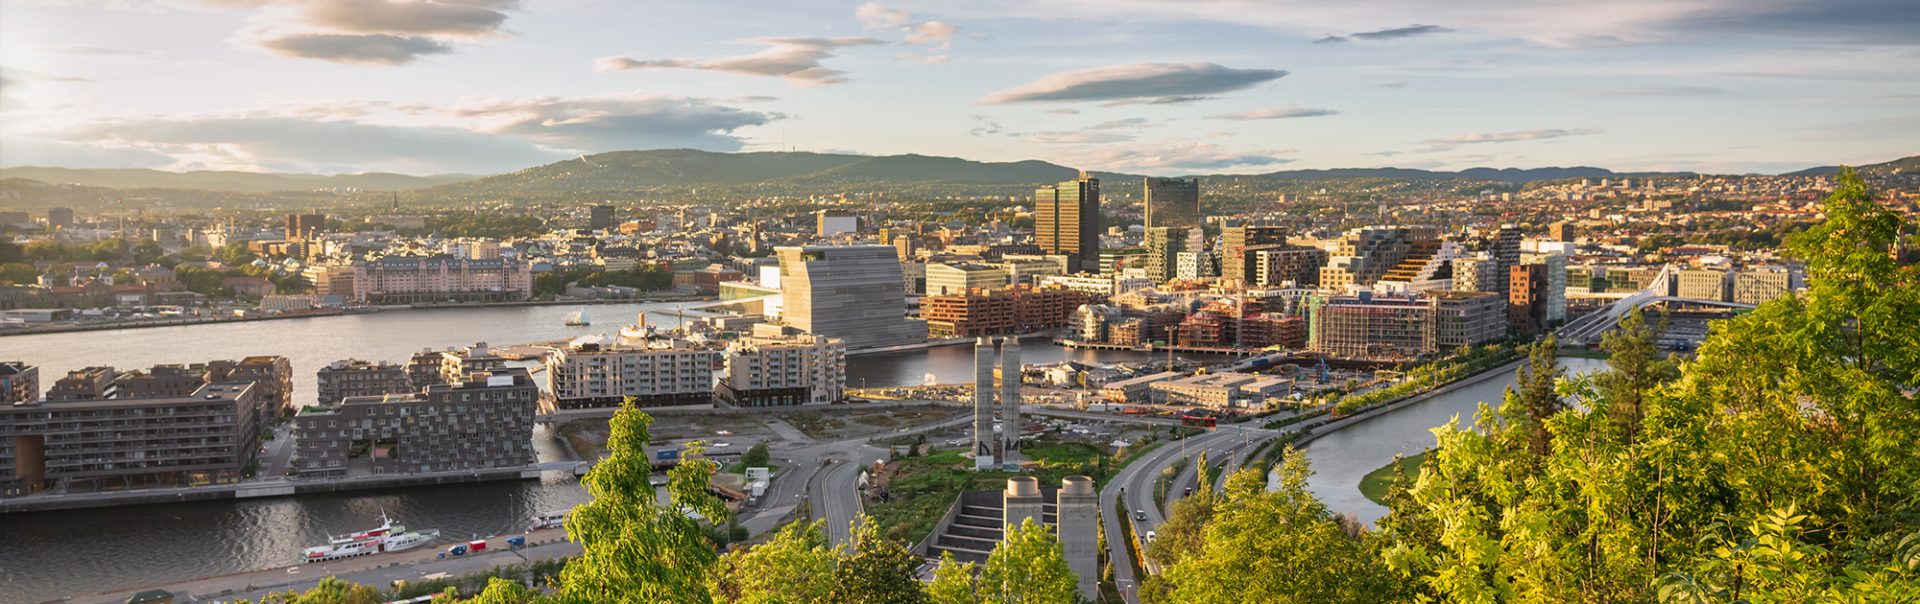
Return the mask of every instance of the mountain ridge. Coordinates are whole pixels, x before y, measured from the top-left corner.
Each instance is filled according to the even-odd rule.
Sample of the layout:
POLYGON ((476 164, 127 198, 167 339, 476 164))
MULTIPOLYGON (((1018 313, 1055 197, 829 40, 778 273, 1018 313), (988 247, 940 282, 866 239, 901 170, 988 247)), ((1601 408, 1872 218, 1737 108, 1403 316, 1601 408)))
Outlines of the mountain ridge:
POLYGON ((331 175, 295 173, 266 173, 204 170, 180 172, 136 168, 120 169, 104 169, 22 166, 0 168, 0 179, 19 178, 55 184, 70 184, 118 189, 172 189, 251 193, 265 193, 348 188, 379 192, 421 189, 474 179, 479 176, 456 174, 420 176, 385 172, 331 175))

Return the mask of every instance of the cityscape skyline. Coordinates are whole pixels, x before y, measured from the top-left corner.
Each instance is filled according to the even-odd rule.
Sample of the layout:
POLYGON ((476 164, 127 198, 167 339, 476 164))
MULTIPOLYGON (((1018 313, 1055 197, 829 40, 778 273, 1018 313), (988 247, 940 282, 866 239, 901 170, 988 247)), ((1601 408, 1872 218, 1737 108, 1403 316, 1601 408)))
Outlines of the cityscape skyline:
POLYGON ((127 0, 99 6, 32 0, 12 4, 0 27, 0 162, 7 166, 130 167, 298 172, 494 173, 605 151, 658 148, 931 154, 994 161, 1038 159, 1086 169, 1165 175, 1341 167, 1457 168, 1597 165, 1613 169, 1767 173, 1909 155, 1919 138, 1920 49, 1911 35, 1920 10, 1888 3, 1718 2, 1510 7, 1493 1, 1439 11, 1419 4, 1352 10, 1285 3, 1046 2, 969 4, 814 2, 779 7, 667 3, 339 0, 212 2, 127 0), (1044 35, 1065 25, 1084 35, 1044 35))

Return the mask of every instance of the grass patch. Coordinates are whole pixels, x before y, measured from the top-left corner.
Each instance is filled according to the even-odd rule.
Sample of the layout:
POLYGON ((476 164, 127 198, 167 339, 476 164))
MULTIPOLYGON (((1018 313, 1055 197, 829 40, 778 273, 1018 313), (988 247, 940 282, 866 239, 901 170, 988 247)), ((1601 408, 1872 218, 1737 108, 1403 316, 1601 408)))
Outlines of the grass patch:
POLYGON ((1377 504, 1386 505, 1385 499, 1397 478, 1403 474, 1412 479, 1417 479, 1423 464, 1430 451, 1424 451, 1416 455, 1405 457, 1374 470, 1363 476, 1358 488, 1366 498, 1377 504))

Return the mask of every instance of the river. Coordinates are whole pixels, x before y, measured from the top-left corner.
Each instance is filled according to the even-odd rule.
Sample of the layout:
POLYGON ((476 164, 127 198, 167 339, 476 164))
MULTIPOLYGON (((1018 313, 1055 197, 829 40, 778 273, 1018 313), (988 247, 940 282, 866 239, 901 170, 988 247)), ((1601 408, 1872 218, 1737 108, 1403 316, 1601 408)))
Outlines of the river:
MULTIPOLYGON (((1504 377, 1486 380, 1359 423, 1316 439, 1305 450, 1313 472, 1308 481, 1308 488, 1335 513, 1353 513, 1361 522, 1371 524, 1386 514, 1387 509, 1367 499, 1359 490, 1359 483, 1366 474, 1387 464, 1397 455, 1411 456, 1434 446, 1437 441, 1431 430, 1458 416, 1462 426, 1471 426, 1479 403, 1483 401, 1497 407, 1503 399, 1504 393, 1515 381, 1509 371, 1504 377)), ((1560 365, 1571 375, 1605 369, 1606 361, 1586 358, 1561 358, 1560 365)))
MULTIPOLYGON (((588 497, 569 473, 550 472, 541 480, 407 488, 387 491, 5 515, 0 520, 0 604, 43 601, 64 596, 290 565, 302 548, 324 540, 325 535, 373 527, 381 510, 415 528, 439 528, 448 538, 499 534, 522 529, 533 515, 582 503, 588 497)), ((70 370, 103 364, 122 370, 259 355, 288 356, 294 371, 295 405, 312 404, 318 367, 345 358, 405 362, 414 351, 484 342, 499 346, 566 339, 583 334, 612 332, 644 311, 652 325, 672 325, 680 319, 670 312, 691 303, 426 309, 312 318, 0 337, 0 360, 18 360, 39 366, 43 389, 70 370), (565 327, 564 318, 577 309, 596 321, 592 327, 565 327)), ((972 376, 972 346, 960 345, 913 351, 852 356, 848 362, 849 387, 965 383, 972 376)), ((1139 352, 1070 350, 1032 340, 1023 349, 1024 363, 1137 361, 1147 357, 1139 352)), ((534 438, 543 461, 558 459, 559 451, 541 427, 534 438)))

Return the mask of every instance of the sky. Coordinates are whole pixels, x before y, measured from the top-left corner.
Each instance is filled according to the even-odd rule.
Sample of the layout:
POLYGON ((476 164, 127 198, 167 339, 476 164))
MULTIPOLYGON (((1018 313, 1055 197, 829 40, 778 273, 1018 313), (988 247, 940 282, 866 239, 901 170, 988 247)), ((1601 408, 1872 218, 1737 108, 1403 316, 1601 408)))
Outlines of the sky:
POLYGON ((1043 160, 1079 168, 1164 175, 1386 166, 1443 169, 1590 165, 1614 169, 1776 173, 1819 165, 1872 163, 1920 153, 1920 2, 1905 0, 1006 0, 843 2, 798 0, 0 0, 0 165, 331 173, 492 174, 605 151, 652 148, 939 155, 987 161, 1043 160))

